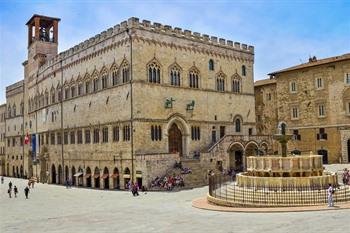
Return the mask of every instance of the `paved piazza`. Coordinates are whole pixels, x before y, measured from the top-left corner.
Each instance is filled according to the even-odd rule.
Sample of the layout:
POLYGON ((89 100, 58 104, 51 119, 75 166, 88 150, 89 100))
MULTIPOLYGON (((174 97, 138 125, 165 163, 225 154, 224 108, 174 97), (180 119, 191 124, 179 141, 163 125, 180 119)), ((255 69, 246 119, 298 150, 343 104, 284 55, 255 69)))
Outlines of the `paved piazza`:
POLYGON ((320 232, 348 232, 350 210, 337 210, 291 213, 233 213, 209 211, 193 208, 191 204, 192 200, 205 195, 207 191, 207 187, 178 192, 150 192, 146 194, 140 193, 140 197, 134 197, 127 191, 103 191, 80 188, 67 189, 62 186, 38 184, 30 192, 30 199, 25 200, 23 192, 26 182, 20 179, 5 178, 5 182, 1 187, 0 218, 0 228, 2 233, 7 232, 125 232, 238 232, 320 232), (6 191, 10 180, 19 188, 20 193, 18 198, 8 198, 6 191))

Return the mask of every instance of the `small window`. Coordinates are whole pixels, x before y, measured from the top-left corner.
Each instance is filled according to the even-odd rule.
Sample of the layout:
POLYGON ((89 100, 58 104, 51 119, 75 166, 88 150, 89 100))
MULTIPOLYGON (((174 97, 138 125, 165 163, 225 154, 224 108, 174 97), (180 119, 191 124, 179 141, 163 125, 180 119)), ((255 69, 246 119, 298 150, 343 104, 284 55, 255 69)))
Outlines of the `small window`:
POLYGON ((152 124, 151 129, 151 140, 154 141, 161 141, 162 139, 162 133, 161 126, 157 125, 155 125, 153 126, 152 124))
POLYGON ((68 132, 64 132, 64 144, 68 144, 68 132))
POLYGON ((297 91, 297 87, 296 82, 292 81, 290 84, 290 92, 292 93, 296 93, 297 91))
POLYGON ((299 118, 299 111, 298 107, 292 107, 292 111, 291 116, 292 114, 292 120, 300 119, 299 118))
POLYGON ((241 68, 242 70, 241 69, 242 76, 246 76, 246 66, 244 65, 243 64, 241 68))
POLYGON ((248 134, 250 137, 253 133, 253 130, 254 129, 250 128, 248 130, 248 134))
POLYGON ((78 96, 83 95, 83 84, 79 84, 78 87, 78 96))
POLYGON ((208 65, 208 67, 210 71, 214 71, 214 63, 213 59, 210 59, 208 65))
POLYGON ((196 141, 200 140, 200 127, 198 126, 192 126, 191 129, 191 136, 192 140, 196 141))
POLYGON ((240 119, 236 119, 235 122, 235 132, 241 132, 241 120, 240 119))
POLYGON ((91 137, 90 130, 89 129, 85 129, 85 144, 90 144, 91 142, 91 137))
POLYGON ((113 141, 115 142, 119 141, 119 128, 120 127, 116 126, 114 127, 113 128, 113 141))
POLYGON ((82 144, 83 139, 82 138, 82 130, 78 130, 77 133, 77 142, 78 144, 82 144))
POLYGON ((293 130, 293 135, 292 136, 293 140, 296 140, 300 141, 301 139, 301 135, 299 134, 299 130, 293 130))
POLYGON ((69 99, 70 97, 70 90, 71 89, 67 88, 65 90, 65 99, 69 99))
POLYGON ((75 97, 75 93, 76 95, 75 91, 76 93, 75 86, 72 86, 71 89, 71 96, 72 98, 75 97))
POLYGON ((108 127, 104 127, 102 130, 102 135, 103 133, 102 137, 103 135, 102 139, 103 144, 104 143, 108 143, 108 127))
POLYGON ((123 83, 129 82, 130 78, 129 75, 130 77, 129 71, 129 67, 128 63, 124 62, 124 65, 123 63, 121 71, 122 73, 122 79, 123 83))
POLYGON ((100 142, 99 135, 99 129, 94 129, 94 134, 93 132, 94 137, 93 140, 95 141, 92 141, 96 144, 100 142))
POLYGON ((127 125, 123 127, 123 141, 129 141, 130 139, 130 127, 131 126, 127 125))
POLYGON ((225 136, 225 126, 220 126, 220 138, 221 138, 225 136))
POLYGON ((317 140, 327 140, 327 134, 325 130, 325 128, 321 128, 320 127, 319 132, 316 136, 317 136, 317 140))
POLYGON ((50 139, 51 145, 55 145, 55 134, 53 133, 50 134, 50 139))
POLYGON ((58 132, 57 135, 57 144, 60 144, 58 145, 62 144, 62 136, 60 132, 58 132))
POLYGON ((345 83, 346 85, 350 85, 350 73, 345 73, 345 83))
POLYGON ((318 116, 321 117, 325 117, 325 108, 324 104, 319 104, 318 107, 318 116))
POLYGON ((104 73, 102 76, 102 89, 104 89, 108 87, 108 77, 107 73, 104 73))
POLYGON ((239 93, 241 92, 240 88, 241 90, 240 86, 241 84, 240 80, 234 79, 232 83, 232 89, 233 93, 239 93))
POLYGON ((71 131, 70 134, 70 144, 75 144, 75 131, 71 131))
POLYGON ((316 84, 315 82, 316 86, 316 89, 323 89, 324 85, 323 80, 322 78, 316 78, 316 82, 315 80, 316 84))
POLYGON ((100 81, 97 77, 97 79, 94 79, 94 92, 96 92, 100 89, 99 85, 100 81))
POLYGON ((85 86, 85 93, 88 94, 91 92, 91 82, 90 81, 86 81, 85 86))
POLYGON ((350 115, 350 102, 348 102, 347 105, 347 114, 350 115))

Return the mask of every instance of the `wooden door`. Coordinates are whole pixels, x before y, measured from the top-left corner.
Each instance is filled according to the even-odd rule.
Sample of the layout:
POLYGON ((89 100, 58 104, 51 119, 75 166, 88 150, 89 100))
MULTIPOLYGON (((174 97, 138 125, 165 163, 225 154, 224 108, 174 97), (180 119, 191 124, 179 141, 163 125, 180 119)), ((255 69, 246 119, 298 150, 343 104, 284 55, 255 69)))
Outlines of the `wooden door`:
POLYGON ((180 156, 182 155, 182 134, 180 130, 179 129, 176 124, 173 124, 169 130, 168 136, 169 142, 169 152, 171 153, 175 153, 179 152, 180 156))

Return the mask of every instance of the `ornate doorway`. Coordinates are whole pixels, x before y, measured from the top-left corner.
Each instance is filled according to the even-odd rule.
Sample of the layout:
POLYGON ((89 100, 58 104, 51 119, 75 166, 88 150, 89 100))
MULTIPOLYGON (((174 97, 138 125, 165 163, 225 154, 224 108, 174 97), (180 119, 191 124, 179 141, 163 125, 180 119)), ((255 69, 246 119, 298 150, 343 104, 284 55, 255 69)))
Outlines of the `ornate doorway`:
POLYGON ((56 169, 54 164, 52 164, 51 171, 51 182, 52 184, 56 184, 56 169))
POLYGON ((174 123, 170 128, 168 133, 169 147, 169 152, 172 153, 177 153, 177 151, 180 155, 181 156, 183 155, 182 144, 182 134, 176 123, 174 123))

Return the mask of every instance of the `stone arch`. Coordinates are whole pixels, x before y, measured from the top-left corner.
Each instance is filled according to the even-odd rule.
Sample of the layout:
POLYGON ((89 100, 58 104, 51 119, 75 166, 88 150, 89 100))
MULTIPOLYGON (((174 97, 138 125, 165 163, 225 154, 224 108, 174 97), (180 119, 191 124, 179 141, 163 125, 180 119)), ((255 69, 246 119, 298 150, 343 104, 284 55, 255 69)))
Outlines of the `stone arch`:
POLYGON ((240 133, 242 132, 243 118, 241 115, 237 114, 233 117, 234 128, 234 132, 236 133, 240 133))
POLYGON ((70 178, 72 182, 72 185, 75 186, 76 182, 76 177, 74 176, 76 173, 76 171, 75 166, 72 166, 71 170, 71 174, 70 178))
POLYGON ((259 148, 259 144, 255 141, 251 140, 252 141, 247 142, 245 146, 245 155, 248 156, 256 156, 257 154, 257 152, 259 148))
POLYGON ((228 163, 227 169, 233 169, 237 171, 243 171, 244 163, 244 149, 245 151, 244 145, 240 142, 236 142, 238 141, 231 143, 229 147, 228 148, 229 162, 228 163))
POLYGON ((263 152, 263 155, 267 155, 268 153, 269 143, 265 141, 261 141, 263 142, 260 142, 259 149, 260 150, 263 152))
POLYGON ((67 165, 65 167, 65 175, 64 178, 66 182, 69 178, 69 169, 67 165))
POLYGON ((130 170, 127 166, 124 170, 123 179, 124 177, 124 185, 125 187, 123 188, 127 189, 129 188, 128 184, 131 178, 130 174, 130 170))
POLYGON ((63 174, 62 167, 60 164, 58 167, 58 178, 57 182, 58 184, 62 184, 63 182, 63 174))
POLYGON ((111 177, 113 180, 113 188, 116 189, 120 189, 120 176, 119 171, 117 167, 115 167, 113 171, 113 175, 111 177))
POLYGON ((100 169, 97 167, 95 167, 94 172, 94 180, 95 188, 100 188, 100 169))
MULTIPOLYGON (((170 149, 170 147, 173 142, 169 142, 169 140, 177 140, 176 137, 180 137, 181 135, 181 142, 178 142, 179 144, 181 143, 181 155, 186 156, 187 158, 188 154, 189 138, 190 134, 190 130, 188 125, 186 121, 181 115, 177 114, 175 114, 168 119, 168 122, 166 126, 165 136, 168 140, 167 141, 168 145, 166 146, 170 149), (174 132, 176 131, 175 126, 176 126, 181 133, 176 135, 174 132)), ((170 154, 172 152, 169 150, 170 154)))
POLYGON ((87 167, 86 170, 85 174, 86 184, 87 187, 92 187, 92 182, 91 171, 90 167, 87 167))
POLYGON ((102 175, 103 183, 103 188, 105 189, 109 189, 109 171, 107 167, 105 167, 103 171, 103 177, 102 175))

